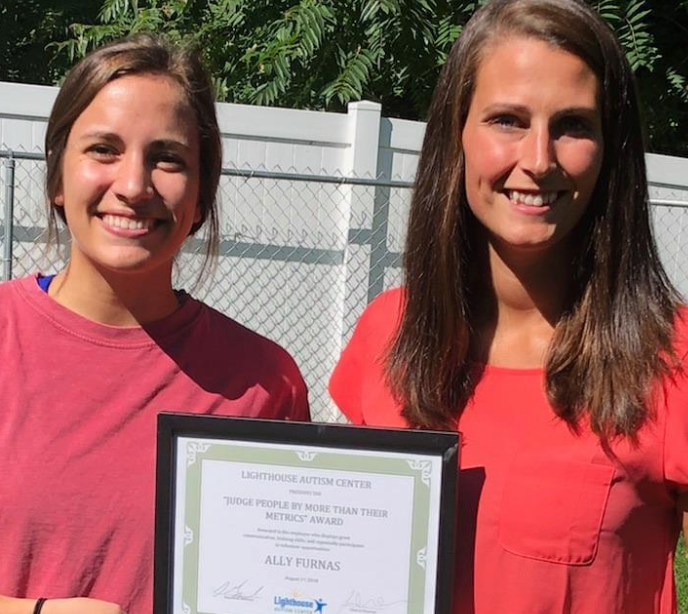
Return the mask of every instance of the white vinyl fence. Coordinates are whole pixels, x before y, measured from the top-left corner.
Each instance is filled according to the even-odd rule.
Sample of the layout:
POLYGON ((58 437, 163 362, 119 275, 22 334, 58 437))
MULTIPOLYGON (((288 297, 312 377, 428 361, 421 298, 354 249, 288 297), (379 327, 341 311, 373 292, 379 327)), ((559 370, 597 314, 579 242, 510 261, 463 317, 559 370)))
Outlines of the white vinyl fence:
MULTIPOLYGON (((411 189, 424 130, 424 123, 384 118, 379 105, 366 101, 350 104, 347 114, 328 113, 224 104, 217 105, 224 146, 224 170, 220 185, 221 239, 220 254, 213 277, 195 293, 214 307, 285 346, 294 355, 309 385, 313 418, 325 421, 343 420, 325 391, 328 376, 361 311, 380 291, 401 282, 400 259, 411 189)), ((58 270, 68 254, 68 239, 46 256, 43 141, 47 118, 57 90, 49 87, 0 83, 0 240, 4 278, 21 276, 37 270, 49 272, 58 270)), ((663 260, 673 281, 688 296, 688 160, 649 154, 648 161, 656 233, 663 260)), ((191 239, 178 263, 178 287, 192 287, 202 251, 201 239, 191 239)))

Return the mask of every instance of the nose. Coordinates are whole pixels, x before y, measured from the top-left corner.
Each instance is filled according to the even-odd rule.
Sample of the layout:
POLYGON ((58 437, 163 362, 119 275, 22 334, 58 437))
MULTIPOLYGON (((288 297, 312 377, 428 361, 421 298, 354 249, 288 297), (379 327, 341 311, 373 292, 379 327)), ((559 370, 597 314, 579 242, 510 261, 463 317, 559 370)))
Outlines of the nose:
POLYGON ((557 164, 554 140, 547 126, 537 127, 533 126, 522 142, 522 146, 521 165, 524 171, 536 178, 544 177, 556 168, 557 164))
POLYGON ((152 180, 151 170, 146 163, 145 156, 136 152, 129 152, 123 156, 118 165, 115 182, 113 186, 113 190, 119 199, 128 204, 135 204, 150 199, 154 191, 152 180))

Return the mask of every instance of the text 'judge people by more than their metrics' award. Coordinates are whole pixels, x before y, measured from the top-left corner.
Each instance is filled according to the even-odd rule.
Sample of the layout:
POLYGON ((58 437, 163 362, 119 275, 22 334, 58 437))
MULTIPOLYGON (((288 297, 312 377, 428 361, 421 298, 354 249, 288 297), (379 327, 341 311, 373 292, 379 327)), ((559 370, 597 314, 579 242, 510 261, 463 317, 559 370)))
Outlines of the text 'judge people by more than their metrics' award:
POLYGON ((304 614, 318 612, 330 614, 442 614, 449 612, 451 569, 450 547, 453 533, 458 444, 458 434, 407 431, 163 414, 159 423, 155 614, 304 614))

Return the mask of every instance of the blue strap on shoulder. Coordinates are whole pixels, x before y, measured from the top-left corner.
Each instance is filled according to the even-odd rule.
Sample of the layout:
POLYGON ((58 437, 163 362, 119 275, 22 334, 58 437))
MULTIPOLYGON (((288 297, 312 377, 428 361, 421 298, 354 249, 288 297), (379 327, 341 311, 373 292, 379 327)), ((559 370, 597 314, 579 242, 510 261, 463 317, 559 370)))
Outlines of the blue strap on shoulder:
POLYGON ((50 275, 44 276, 39 274, 37 278, 37 282, 39 286, 43 291, 47 293, 50 285, 56 275, 50 275))

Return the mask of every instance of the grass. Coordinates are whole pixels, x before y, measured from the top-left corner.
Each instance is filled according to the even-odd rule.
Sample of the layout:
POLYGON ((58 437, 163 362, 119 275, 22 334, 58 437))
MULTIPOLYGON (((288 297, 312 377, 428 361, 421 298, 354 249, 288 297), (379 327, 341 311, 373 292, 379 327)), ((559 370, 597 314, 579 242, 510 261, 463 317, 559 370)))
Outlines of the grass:
POLYGON ((675 573, 677 589, 678 611, 679 614, 688 614, 688 559, 686 559, 686 546, 683 535, 679 540, 675 560, 675 573))

